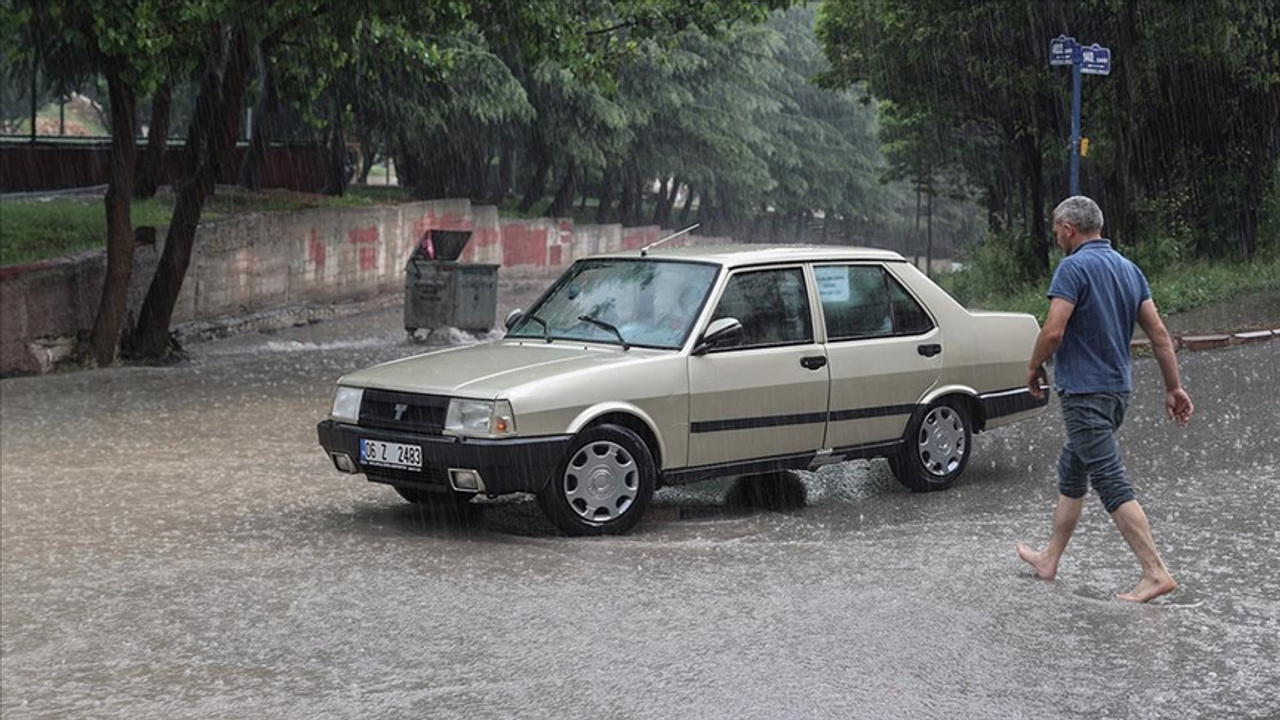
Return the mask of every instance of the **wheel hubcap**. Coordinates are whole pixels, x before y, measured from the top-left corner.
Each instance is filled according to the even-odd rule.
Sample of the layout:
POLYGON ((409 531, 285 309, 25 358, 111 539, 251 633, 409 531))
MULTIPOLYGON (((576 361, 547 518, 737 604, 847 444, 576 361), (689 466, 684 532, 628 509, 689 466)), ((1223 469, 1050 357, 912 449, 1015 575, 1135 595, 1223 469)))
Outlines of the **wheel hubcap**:
POLYGON ((918 451, 922 466, 929 474, 940 477, 948 475, 958 469, 967 451, 964 421, 957 411, 947 406, 941 406, 929 411, 921 425, 918 451))
POLYGON ((638 469, 634 460, 626 449, 613 442, 601 441, 584 446, 571 458, 564 475, 564 492, 569 505, 581 517, 592 522, 604 522, 619 517, 629 509, 636 498, 639 488, 638 469))

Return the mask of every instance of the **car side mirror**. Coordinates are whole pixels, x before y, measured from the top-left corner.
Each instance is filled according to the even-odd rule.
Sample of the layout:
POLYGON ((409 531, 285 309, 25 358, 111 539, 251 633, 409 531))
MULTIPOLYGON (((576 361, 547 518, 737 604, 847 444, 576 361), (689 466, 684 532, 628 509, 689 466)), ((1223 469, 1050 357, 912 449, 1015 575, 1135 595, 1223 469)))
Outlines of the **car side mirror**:
POLYGON ((517 308, 509 312, 504 321, 504 328, 509 331, 519 323, 524 318, 525 314, 522 309, 517 308))
POLYGON ((693 350, 692 355, 702 355, 713 349, 732 346, 741 343, 744 338, 744 331, 741 322, 735 318, 728 317, 715 320, 711 323, 693 350))

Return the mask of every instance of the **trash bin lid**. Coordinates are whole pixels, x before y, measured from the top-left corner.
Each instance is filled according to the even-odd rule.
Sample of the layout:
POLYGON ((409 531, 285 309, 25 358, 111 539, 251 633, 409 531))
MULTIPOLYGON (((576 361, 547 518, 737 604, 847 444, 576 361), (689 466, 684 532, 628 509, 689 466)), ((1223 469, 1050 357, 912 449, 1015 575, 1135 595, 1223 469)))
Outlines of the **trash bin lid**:
POLYGON ((410 260, 423 260, 454 261, 460 256, 471 236, 473 231, 457 231, 430 229, 425 232, 413 254, 410 260), (427 249, 430 245, 434 250, 434 256, 429 255, 427 249))

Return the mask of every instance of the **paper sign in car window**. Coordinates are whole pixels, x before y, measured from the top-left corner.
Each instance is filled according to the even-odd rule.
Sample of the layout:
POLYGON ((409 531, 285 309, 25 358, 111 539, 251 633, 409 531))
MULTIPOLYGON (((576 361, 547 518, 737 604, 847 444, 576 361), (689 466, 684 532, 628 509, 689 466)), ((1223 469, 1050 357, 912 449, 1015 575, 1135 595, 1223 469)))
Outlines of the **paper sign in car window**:
POLYGON ((847 302, 850 298, 849 270, 847 266, 828 266, 815 268, 815 277, 817 282, 821 300, 825 302, 847 302))

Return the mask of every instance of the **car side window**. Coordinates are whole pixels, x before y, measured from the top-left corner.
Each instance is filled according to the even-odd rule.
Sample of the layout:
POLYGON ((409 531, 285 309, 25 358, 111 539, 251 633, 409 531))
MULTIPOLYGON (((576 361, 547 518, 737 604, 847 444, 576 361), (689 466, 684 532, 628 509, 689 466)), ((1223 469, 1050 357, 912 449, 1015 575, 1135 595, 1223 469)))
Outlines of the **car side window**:
POLYGON ((787 268, 785 269, 739 272, 730 277, 712 319, 727 317, 736 318, 743 325, 744 337, 742 343, 734 348, 740 348, 813 342, 813 333, 809 300, 802 268, 787 268))
POLYGON ((890 300, 892 307, 895 325, 895 332, 899 335, 913 335, 926 333, 934 327, 933 321, 924 309, 902 286, 893 276, 887 276, 890 300))
POLYGON ((815 272, 824 314, 828 340, 835 341, 926 333, 933 325, 928 315, 897 281, 878 265, 833 265, 816 267, 815 272))

